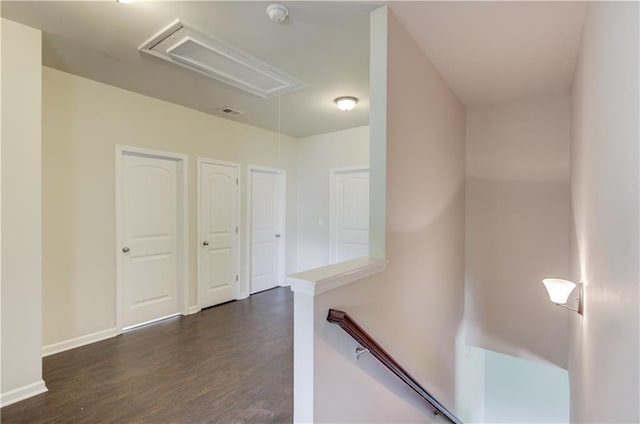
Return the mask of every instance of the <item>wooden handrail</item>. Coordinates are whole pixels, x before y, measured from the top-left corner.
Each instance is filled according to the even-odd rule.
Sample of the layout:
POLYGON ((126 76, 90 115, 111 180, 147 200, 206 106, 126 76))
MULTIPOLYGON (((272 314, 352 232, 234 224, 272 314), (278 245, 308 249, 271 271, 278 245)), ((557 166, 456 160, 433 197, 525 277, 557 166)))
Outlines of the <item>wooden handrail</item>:
POLYGON ((445 416, 451 423, 458 424, 463 423, 452 413, 448 410, 425 389, 387 352, 363 329, 346 313, 338 310, 330 309, 327 318, 328 322, 338 325, 364 348, 366 349, 380 362, 423 398, 429 405, 435 409, 436 413, 445 416))

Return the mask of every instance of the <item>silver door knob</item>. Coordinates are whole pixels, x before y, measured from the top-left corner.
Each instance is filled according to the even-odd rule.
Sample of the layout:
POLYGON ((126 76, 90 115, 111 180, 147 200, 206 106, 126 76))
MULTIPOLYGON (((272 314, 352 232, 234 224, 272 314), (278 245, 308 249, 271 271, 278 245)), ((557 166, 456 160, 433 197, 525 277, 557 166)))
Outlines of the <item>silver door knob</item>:
POLYGON ((203 246, 208 246, 209 244, 209 242, 207 241, 203 241, 203 246))
POLYGON ((275 234, 276 239, 277 238, 280 238, 281 236, 281 234, 275 234))
POLYGON ((131 250, 126 246, 125 245, 122 249, 122 251, 125 253, 127 253, 131 250))

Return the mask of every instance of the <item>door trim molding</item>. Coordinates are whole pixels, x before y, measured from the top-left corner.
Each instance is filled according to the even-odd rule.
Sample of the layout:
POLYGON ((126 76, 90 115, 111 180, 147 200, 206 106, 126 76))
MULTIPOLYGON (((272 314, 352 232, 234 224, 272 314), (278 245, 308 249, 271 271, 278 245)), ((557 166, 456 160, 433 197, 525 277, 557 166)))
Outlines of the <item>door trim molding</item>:
POLYGON ((370 170, 368 165, 363 165, 361 166, 354 166, 330 168, 329 173, 330 180, 329 197, 329 263, 331 264, 336 263, 336 247, 337 239, 336 234, 335 200, 336 178, 338 174, 347 174, 353 172, 368 171, 369 173, 370 170))
POLYGON ((177 162, 178 190, 177 196, 178 202, 177 243, 178 247, 176 252, 178 257, 177 269, 178 273, 178 312, 184 315, 188 314, 188 229, 188 213, 189 209, 188 200, 188 156, 183 154, 117 144, 115 148, 115 234, 116 286, 115 312, 116 318, 116 332, 120 335, 123 331, 123 257, 121 253, 121 248, 123 244, 122 226, 123 222, 122 212, 123 178, 123 155, 131 154, 155 158, 173 160, 177 162))
POLYGON ((202 307, 201 302, 201 291, 200 248, 201 212, 200 214, 201 198, 200 194, 201 186, 201 164, 209 164, 227 166, 236 168, 237 172, 238 183, 236 187, 236 206, 237 210, 236 217, 236 223, 238 228, 237 239, 237 244, 235 252, 234 268, 240 280, 235 284, 234 291, 234 297, 239 300, 241 291, 240 284, 242 280, 241 253, 242 228, 241 221, 241 196, 240 189, 242 182, 241 165, 238 163, 207 158, 198 156, 196 160, 197 187, 196 198, 196 250, 197 292, 196 307, 199 311, 202 307))
POLYGON ((244 284, 245 290, 240 293, 240 298, 246 298, 251 294, 252 258, 252 241, 251 237, 252 229, 252 171, 271 173, 280 175, 282 179, 282 188, 279 200, 282 208, 282 215, 280 224, 282 237, 281 238, 282 242, 279 248, 279 266, 278 285, 283 286, 289 285, 285 279, 286 273, 286 242, 287 238, 286 229, 287 217, 286 200, 287 178, 286 170, 284 169, 255 165, 248 165, 247 168, 246 198, 247 196, 246 215, 245 248, 245 275, 244 284))

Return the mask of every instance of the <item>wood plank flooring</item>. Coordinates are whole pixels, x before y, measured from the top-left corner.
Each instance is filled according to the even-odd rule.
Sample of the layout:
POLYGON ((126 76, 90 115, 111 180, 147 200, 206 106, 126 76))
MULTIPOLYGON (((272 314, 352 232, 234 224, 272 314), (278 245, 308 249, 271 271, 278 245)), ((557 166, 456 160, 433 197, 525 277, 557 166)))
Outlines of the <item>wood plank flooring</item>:
POLYGON ((221 305, 190 316, 171 319, 103 341, 44 358, 43 373, 49 392, 3 408, 0 412, 1 423, 284 423, 291 423, 293 416, 293 296, 288 288, 277 288, 252 296, 248 299, 221 305))

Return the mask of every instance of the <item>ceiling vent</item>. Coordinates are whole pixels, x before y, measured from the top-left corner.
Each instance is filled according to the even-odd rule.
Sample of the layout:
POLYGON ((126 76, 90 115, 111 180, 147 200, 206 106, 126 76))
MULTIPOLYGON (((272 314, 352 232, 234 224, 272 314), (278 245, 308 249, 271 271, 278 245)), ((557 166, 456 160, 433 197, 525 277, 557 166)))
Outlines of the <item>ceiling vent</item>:
POLYGON ((204 34, 177 20, 139 47, 140 51, 166 60, 227 84, 264 98, 269 98, 306 87, 304 83, 248 54, 213 37, 204 34))
POLYGON ((238 115, 242 115, 246 112, 229 107, 223 107, 216 110, 219 112, 228 115, 236 116, 238 115))

